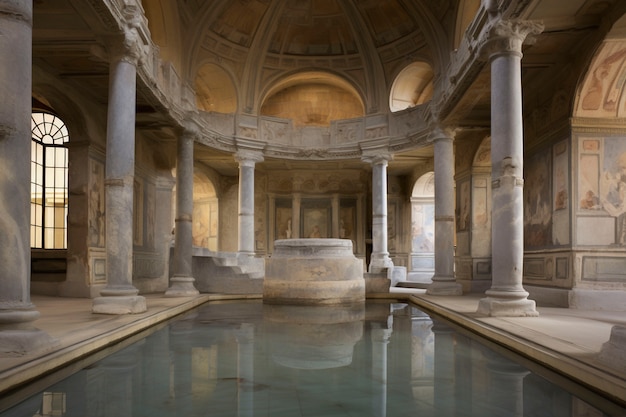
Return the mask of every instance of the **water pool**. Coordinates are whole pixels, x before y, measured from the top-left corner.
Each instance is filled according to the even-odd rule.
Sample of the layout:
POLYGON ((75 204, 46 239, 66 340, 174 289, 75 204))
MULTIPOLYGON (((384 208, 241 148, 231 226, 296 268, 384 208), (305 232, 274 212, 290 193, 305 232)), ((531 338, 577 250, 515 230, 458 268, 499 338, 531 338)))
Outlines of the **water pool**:
POLYGON ((0 413, 0 417, 69 416, 93 417, 158 416, 273 416, 375 417, 418 416, 626 416, 626 410, 575 385, 551 382, 550 374, 525 366, 512 355, 498 348, 491 349, 471 335, 460 332, 441 320, 434 319, 413 306, 401 303, 375 302, 338 307, 276 306, 254 301, 207 303, 150 332, 144 337, 99 360, 93 362, 60 381, 32 390, 33 394, 18 404, 0 413))

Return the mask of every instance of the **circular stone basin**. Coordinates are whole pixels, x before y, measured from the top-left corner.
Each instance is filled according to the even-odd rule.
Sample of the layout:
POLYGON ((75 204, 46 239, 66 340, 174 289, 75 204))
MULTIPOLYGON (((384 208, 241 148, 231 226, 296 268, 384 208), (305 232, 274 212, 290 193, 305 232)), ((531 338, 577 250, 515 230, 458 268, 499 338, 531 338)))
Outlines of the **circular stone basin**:
POLYGON ((354 256, 352 249, 352 241, 345 239, 308 239, 287 239, 275 241, 273 254, 266 262, 266 272, 263 287, 263 300, 268 303, 299 304, 315 305, 320 304, 335 304, 347 302, 365 301, 365 282, 363 276, 363 262, 354 256))

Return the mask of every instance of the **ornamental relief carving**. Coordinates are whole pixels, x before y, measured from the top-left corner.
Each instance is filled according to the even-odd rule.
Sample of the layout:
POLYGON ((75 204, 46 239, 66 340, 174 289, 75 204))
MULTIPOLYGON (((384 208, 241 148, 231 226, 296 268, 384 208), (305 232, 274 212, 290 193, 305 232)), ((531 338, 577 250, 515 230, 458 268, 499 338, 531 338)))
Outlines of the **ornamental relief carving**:
POLYGON ((255 139, 257 138, 257 130, 258 129, 249 127, 239 126, 238 128, 239 134, 239 136, 246 138, 255 139))
POLYGON ((332 135, 334 140, 332 141, 336 144, 342 144, 349 143, 358 142, 362 136, 363 126, 363 120, 358 121, 340 122, 333 124, 332 135))
POLYGON ((261 122, 261 139, 270 143, 282 143, 286 144, 290 143, 291 123, 288 121, 276 121, 272 120, 262 119, 261 122))
POLYGON ((320 194, 337 192, 345 194, 352 194, 356 191, 361 192, 364 190, 364 183, 360 177, 360 173, 356 172, 347 175, 352 178, 346 178, 346 173, 330 172, 321 174, 317 173, 302 173, 294 175, 291 173, 273 173, 267 177, 268 183, 268 192, 285 193, 301 192, 302 193, 320 193, 320 194))

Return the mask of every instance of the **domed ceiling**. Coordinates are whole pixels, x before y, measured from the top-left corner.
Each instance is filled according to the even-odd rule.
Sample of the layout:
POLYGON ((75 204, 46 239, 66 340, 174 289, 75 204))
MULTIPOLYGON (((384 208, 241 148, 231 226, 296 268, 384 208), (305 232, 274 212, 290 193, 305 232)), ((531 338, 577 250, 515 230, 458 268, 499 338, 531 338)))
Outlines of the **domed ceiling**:
MULTIPOLYGON (((274 108, 272 115, 285 116, 285 109, 276 109, 276 103, 266 105, 266 99, 281 93, 274 87, 296 73, 304 71, 315 74, 315 87, 302 78, 302 92, 298 84, 290 83, 283 95, 293 95, 301 98, 313 89, 312 100, 323 90, 331 99, 339 98, 351 108, 343 110, 334 105, 326 113, 312 118, 313 124, 346 116, 353 117, 389 111, 389 91, 396 75, 411 63, 421 62, 430 67, 437 67, 441 64, 431 52, 441 49, 435 42, 450 43, 444 34, 454 32, 442 25, 454 25, 457 1, 418 2, 405 0, 222 0, 207 1, 178 1, 180 20, 181 51, 187 49, 182 60, 186 75, 195 82, 198 103, 229 103, 228 109, 212 104, 210 111, 229 113, 232 109, 231 103, 237 102, 237 111, 254 115, 263 114, 262 109, 274 108), (229 76, 233 88, 224 88, 224 76, 214 77, 216 70, 204 71, 206 65, 216 66, 229 76), (345 88, 338 87, 337 78, 350 85, 345 88), (357 109, 356 103, 362 103, 362 109, 357 109)), ((165 26, 151 25, 151 31, 175 31, 165 26)), ((155 9, 155 2, 144 1, 144 8, 155 9)), ((307 123, 294 114, 296 125, 307 123)), ((167 42, 167 36, 154 36, 167 42)), ((206 105, 199 105, 200 109, 209 110, 206 105)), ((156 11, 147 10, 148 17, 156 11)), ((426 76, 431 83, 432 73, 426 76)), ((160 7, 165 10, 163 0, 160 7)))

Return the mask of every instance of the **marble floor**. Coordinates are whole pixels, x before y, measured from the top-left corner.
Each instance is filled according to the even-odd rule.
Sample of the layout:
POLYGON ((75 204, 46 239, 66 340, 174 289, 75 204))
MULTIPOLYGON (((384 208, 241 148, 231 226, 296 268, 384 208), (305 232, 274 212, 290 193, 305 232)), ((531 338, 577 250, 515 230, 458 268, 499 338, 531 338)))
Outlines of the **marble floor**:
MULTIPOLYGON (((478 317, 475 313, 481 294, 471 294, 455 297, 426 295, 422 289, 393 288, 391 294, 380 294, 373 298, 388 298, 410 301, 433 316, 441 316, 451 321, 461 329, 484 336, 493 344, 503 346, 558 372, 559 377, 575 381, 626 406, 626 362, 613 361, 609 363, 603 361, 600 353, 611 335, 612 328, 617 325, 626 326, 625 312, 588 311, 538 306, 539 318, 492 318, 478 317)), ((27 382, 33 382, 45 387, 47 374, 96 351, 106 352, 107 347, 121 340, 127 340, 143 330, 184 312, 203 303, 238 298, 259 298, 254 296, 241 297, 207 294, 186 298, 166 298, 159 294, 146 295, 148 310, 141 314, 121 316, 95 315, 91 313, 91 300, 33 296, 32 300, 41 315, 35 323, 38 328, 46 332, 58 342, 47 351, 16 357, 0 357, 0 410, 15 389, 27 382)))

